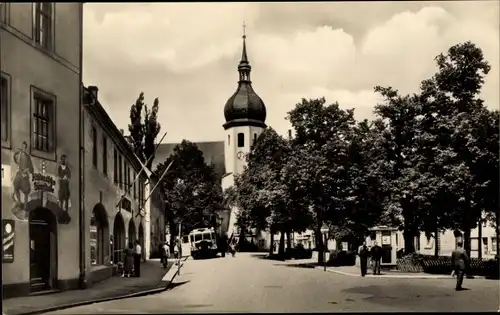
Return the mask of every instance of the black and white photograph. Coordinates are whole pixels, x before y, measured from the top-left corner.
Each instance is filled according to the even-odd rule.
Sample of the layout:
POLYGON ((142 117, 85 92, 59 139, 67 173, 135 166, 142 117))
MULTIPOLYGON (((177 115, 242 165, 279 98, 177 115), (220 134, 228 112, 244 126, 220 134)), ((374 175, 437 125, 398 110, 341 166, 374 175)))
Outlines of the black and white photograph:
POLYGON ((451 1, 216 2, 0 2, 0 78, 2 194, 2 310, 5 315, 82 314, 421 312, 500 312, 500 173, 500 1, 451 1))

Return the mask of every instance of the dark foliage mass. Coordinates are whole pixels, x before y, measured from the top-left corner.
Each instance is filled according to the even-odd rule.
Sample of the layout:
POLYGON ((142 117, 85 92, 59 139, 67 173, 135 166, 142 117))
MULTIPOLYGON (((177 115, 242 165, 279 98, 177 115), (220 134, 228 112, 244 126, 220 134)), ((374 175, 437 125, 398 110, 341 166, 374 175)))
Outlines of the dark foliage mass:
MULTIPOLYGON (((355 122, 353 109, 347 110, 341 108, 338 103, 328 104, 325 99, 302 99, 287 116, 295 132, 294 139, 284 139, 270 127, 260 135, 247 159, 248 165, 235 181, 235 186, 225 191, 226 204, 240 208, 238 223, 242 231, 255 228, 281 232, 280 252, 285 251, 284 234, 311 228, 315 233, 319 251, 324 247, 320 231, 324 224, 330 227, 330 236, 338 239, 348 237, 360 241, 371 227, 378 224, 398 226, 404 235, 406 253, 415 252, 413 239, 422 232, 435 237, 446 228, 463 233, 466 250, 470 251, 470 231, 484 220, 495 222, 498 209, 499 175, 499 112, 488 110, 479 94, 490 68, 480 48, 469 42, 452 46, 447 52, 436 57, 437 71, 432 77, 422 82, 418 92, 404 96, 392 87, 375 87, 375 91, 382 96, 383 101, 375 106, 373 121, 355 122)), ((324 258, 318 255, 319 263, 324 258)))

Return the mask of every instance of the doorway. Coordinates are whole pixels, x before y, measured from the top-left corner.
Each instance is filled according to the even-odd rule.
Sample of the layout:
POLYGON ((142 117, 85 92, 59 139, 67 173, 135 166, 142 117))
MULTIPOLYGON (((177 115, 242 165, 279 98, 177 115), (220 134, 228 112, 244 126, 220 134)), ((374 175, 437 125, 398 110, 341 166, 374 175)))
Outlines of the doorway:
POLYGON ((37 292, 56 288, 57 270, 57 225, 55 216, 48 209, 42 208, 38 208, 30 212, 29 219, 30 273, 30 292, 37 292))
POLYGON ((115 217, 113 229, 114 249, 113 257, 114 257, 113 261, 115 264, 119 262, 123 262, 123 251, 126 247, 125 240, 125 227, 123 218, 121 214, 117 213, 115 217))
POLYGON ((144 238, 144 233, 142 223, 142 221, 139 225, 138 237, 141 248, 142 258, 144 261, 145 257, 144 238))

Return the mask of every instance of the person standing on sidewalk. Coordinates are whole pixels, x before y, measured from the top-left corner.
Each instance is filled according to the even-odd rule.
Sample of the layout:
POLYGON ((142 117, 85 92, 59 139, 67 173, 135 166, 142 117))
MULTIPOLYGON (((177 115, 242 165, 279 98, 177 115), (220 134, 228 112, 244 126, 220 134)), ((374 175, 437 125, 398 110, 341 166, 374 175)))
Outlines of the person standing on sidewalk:
POLYGON ((369 250, 367 246, 366 245, 366 241, 359 247, 358 252, 358 254, 360 258, 360 262, 361 274, 363 278, 366 275, 367 271, 367 267, 369 254, 369 250))
POLYGON ((378 245, 379 244, 375 241, 373 246, 370 251, 372 261, 373 269, 373 274, 376 275, 376 274, 380 275, 381 264, 382 252, 382 248, 378 245))
POLYGON ((140 245, 139 240, 136 240, 135 250, 134 255, 134 273, 135 277, 140 277, 140 265, 141 261, 142 249, 140 245))
POLYGON ((469 265, 469 258, 466 252, 463 248, 463 244, 461 241, 457 243, 457 247, 452 253, 451 259, 452 263, 452 267, 455 272, 456 278, 456 290, 459 291, 463 290, 462 285, 464 276, 466 270, 469 265))

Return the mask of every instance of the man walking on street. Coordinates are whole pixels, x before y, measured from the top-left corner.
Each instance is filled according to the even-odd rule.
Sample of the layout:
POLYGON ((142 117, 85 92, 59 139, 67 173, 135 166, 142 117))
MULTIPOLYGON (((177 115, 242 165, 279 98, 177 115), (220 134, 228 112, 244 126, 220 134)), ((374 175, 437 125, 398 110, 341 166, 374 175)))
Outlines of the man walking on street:
POLYGON ((375 241, 373 246, 370 251, 372 260, 373 268, 373 274, 376 275, 376 274, 380 275, 380 271, 382 254, 382 248, 378 245, 379 244, 375 241))
POLYGON ((452 253, 451 259, 452 263, 452 267, 455 272, 456 278, 457 279, 456 286, 456 290, 459 291, 463 290, 462 286, 464 275, 466 270, 469 265, 469 258, 466 252, 463 248, 463 244, 461 241, 457 243, 457 247, 452 253))
POLYGON ((134 271, 135 277, 140 277, 140 266, 142 251, 142 249, 140 245, 139 240, 136 240, 135 250, 134 255, 134 271))
POLYGON ((366 275, 367 271, 367 267, 369 252, 367 245, 366 247, 366 242, 363 242, 363 245, 359 247, 358 252, 358 254, 360 258, 360 262, 361 274, 363 278, 366 275))

